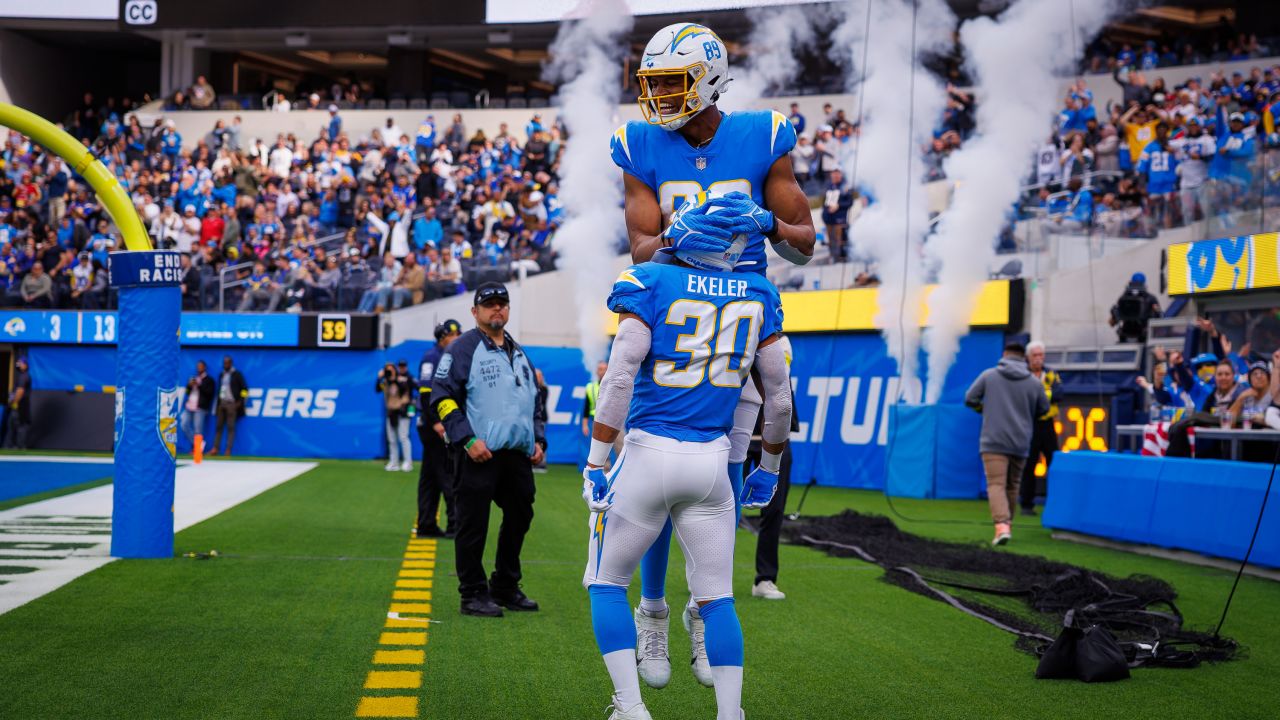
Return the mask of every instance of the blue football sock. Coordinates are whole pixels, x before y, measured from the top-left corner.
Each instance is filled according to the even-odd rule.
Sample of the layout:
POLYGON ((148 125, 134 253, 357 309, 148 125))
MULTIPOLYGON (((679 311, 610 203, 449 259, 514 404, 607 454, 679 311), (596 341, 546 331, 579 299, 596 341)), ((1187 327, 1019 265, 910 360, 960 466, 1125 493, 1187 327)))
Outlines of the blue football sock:
POLYGON ((636 630, 625 588, 606 585, 591 585, 589 590, 593 628, 600 652, 604 655, 621 650, 629 649, 634 652, 636 645, 636 630))
POLYGON ((743 666, 744 644, 741 626, 737 615, 733 597, 728 597, 712 601, 700 607, 700 612, 705 628, 705 643, 708 660, 711 666, 743 666))
POLYGON ((668 519, 661 532, 641 560, 640 567, 642 598, 657 599, 665 598, 665 585, 669 559, 672 530, 672 520, 668 519))
POLYGON ((742 513, 741 496, 744 479, 744 463, 736 463, 730 462, 728 465, 728 474, 734 497, 736 516, 736 520, 740 522, 742 513))

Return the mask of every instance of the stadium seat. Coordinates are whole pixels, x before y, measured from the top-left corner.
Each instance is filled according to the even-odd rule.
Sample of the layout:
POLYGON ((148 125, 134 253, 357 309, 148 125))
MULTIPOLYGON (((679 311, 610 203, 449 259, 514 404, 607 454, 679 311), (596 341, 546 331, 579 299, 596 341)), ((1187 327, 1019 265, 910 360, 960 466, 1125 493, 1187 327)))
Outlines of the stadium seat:
POLYGON ((449 105, 453 108, 466 108, 474 106, 473 98, 466 92, 454 91, 448 94, 449 105))
POLYGON ((392 110, 401 110, 406 109, 407 103, 405 99, 401 97, 402 98, 392 98, 387 104, 387 109, 392 110))
POLYGON ((430 109, 448 109, 450 106, 449 101, 445 98, 433 98, 430 102, 430 109))
POLYGON ((366 109, 373 110, 381 110, 386 109, 387 105, 385 100, 379 98, 369 99, 366 105, 366 109))
POLYGON ((523 109, 528 107, 525 97, 514 96, 509 98, 507 104, 508 108, 513 109, 523 109))
POLYGON ((548 107, 548 100, 544 97, 532 97, 528 99, 528 107, 533 108, 544 108, 548 107))
POLYGON ((409 109, 427 109, 428 106, 426 98, 422 97, 415 97, 410 99, 408 105, 409 109))
POLYGON ((491 109, 507 109, 507 101, 505 97, 491 97, 487 106, 491 109))

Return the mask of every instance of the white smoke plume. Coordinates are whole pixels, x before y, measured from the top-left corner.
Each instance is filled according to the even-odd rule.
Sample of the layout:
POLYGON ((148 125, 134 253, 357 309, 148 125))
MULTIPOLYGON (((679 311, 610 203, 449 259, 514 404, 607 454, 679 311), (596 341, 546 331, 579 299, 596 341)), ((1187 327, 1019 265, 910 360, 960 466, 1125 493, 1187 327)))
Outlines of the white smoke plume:
POLYGON ((560 87, 561 110, 570 134, 560 166, 560 197, 567 219, 555 236, 563 268, 568 270, 573 282, 580 344, 585 367, 592 373, 597 362, 606 358, 607 337, 604 331, 605 302, 612 284, 615 240, 624 236, 621 183, 608 151, 610 138, 619 122, 616 118, 622 86, 622 59, 633 20, 623 0, 595 0, 583 20, 562 24, 550 50, 550 62, 543 75, 550 81, 563 83, 560 87))
POLYGON ((960 29, 969 67, 976 80, 976 135, 950 157, 945 166, 948 178, 957 184, 950 206, 941 219, 929 251, 942 261, 938 288, 930 299, 930 330, 926 337, 930 383, 926 400, 936 403, 962 337, 968 332, 971 315, 994 255, 994 243, 1006 220, 1006 213, 1017 198, 1033 150, 1048 135, 1063 85, 1061 76, 1081 53, 1084 45, 1100 30, 1116 5, 1115 0, 1020 0, 996 20, 984 17, 969 21, 960 29))
MULTIPOLYGON (((856 146, 837 153, 847 181, 870 193, 874 200, 848 230, 855 254, 875 262, 880 281, 876 322, 882 330, 889 354, 897 362, 904 400, 918 403, 921 393, 917 378, 919 341, 918 318, 921 290, 921 247, 929 225, 928 209, 922 180, 925 171, 922 153, 945 106, 945 88, 921 63, 922 54, 946 48, 954 28, 954 17, 943 0, 919 0, 914 15, 914 49, 913 44, 913 9, 910 0, 854 0, 844 5, 844 17, 833 36, 833 43, 850 66, 847 74, 855 103, 862 102, 863 122, 856 146), (871 2, 869 26, 866 2, 871 2), (914 101, 908 91, 914 82, 914 101), (866 57, 866 68, 857 67, 866 57)), ((846 108, 846 117, 856 122, 858 107, 846 108)))
POLYGON ((745 59, 738 68, 731 68, 730 74, 733 79, 717 106, 727 112, 751 108, 758 99, 787 89, 800 74, 801 66, 797 54, 814 45, 816 35, 813 20, 813 8, 794 5, 748 9, 746 13, 753 26, 747 38, 745 59))

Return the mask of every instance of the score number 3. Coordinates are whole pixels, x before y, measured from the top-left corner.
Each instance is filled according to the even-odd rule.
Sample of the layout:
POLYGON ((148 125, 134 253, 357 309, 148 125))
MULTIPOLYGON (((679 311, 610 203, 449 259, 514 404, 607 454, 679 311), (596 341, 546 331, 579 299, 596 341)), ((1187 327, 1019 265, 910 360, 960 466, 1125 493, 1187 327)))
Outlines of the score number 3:
POLYGON ((763 304, 758 301, 742 301, 729 303, 719 310, 711 302, 683 299, 671 304, 665 324, 685 327, 691 319, 694 323, 693 332, 678 335, 675 344, 675 351, 689 354, 689 359, 682 369, 673 361, 657 361, 654 365, 654 379, 657 384, 668 387, 694 388, 708 378, 712 385, 719 387, 741 387, 750 365, 744 361, 748 357, 753 357, 759 342, 759 334, 764 312, 763 304), (743 322, 747 322, 747 336, 742 354, 737 353, 739 328, 743 322))

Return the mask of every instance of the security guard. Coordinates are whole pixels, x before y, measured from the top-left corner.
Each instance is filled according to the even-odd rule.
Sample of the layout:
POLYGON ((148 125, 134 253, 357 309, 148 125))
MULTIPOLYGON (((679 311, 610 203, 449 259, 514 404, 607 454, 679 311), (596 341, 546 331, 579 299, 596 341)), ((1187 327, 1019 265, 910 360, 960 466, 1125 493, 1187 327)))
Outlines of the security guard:
POLYGON ((419 412, 417 429, 423 448, 423 455, 418 486, 418 509, 416 532, 417 537, 454 537, 456 530, 456 510, 454 496, 455 458, 446 443, 444 427, 431 402, 431 380, 445 350, 461 333, 460 323, 450 318, 434 328, 436 344, 424 353, 419 366, 419 412), (446 503, 447 530, 441 531, 437 518, 440 500, 442 493, 446 503))
POLYGON ((458 526, 454 545, 462 614, 489 617, 502 617, 502 607, 514 611, 535 611, 539 606, 520 590, 520 552, 532 519, 535 490, 532 468, 545 456, 545 416, 539 408, 534 368, 522 349, 504 329, 510 314, 508 290, 501 283, 480 284, 474 295, 472 312, 478 327, 463 334, 446 349, 433 378, 431 398, 450 443, 466 451, 460 456, 461 467, 455 492, 458 526), (491 502, 504 510, 493 574, 486 580, 482 558, 488 531, 491 502))
POLYGON ((1040 341, 1027 344, 1026 355, 1027 365, 1032 374, 1043 382, 1044 390, 1050 404, 1049 411, 1034 421, 1030 453, 1023 469, 1020 490, 1020 503, 1022 514, 1026 516, 1034 516, 1037 487, 1035 472, 1038 457, 1043 453, 1047 479, 1049 466, 1058 447, 1058 440, 1055 424, 1059 411, 1057 400, 1061 394, 1061 381, 1058 373, 1044 366, 1045 346, 1040 341))
POLYGON ((607 362, 602 361, 597 364, 596 373, 592 380, 586 385, 582 419, 582 434, 586 437, 590 436, 594 420, 600 384, 607 370, 607 362))

